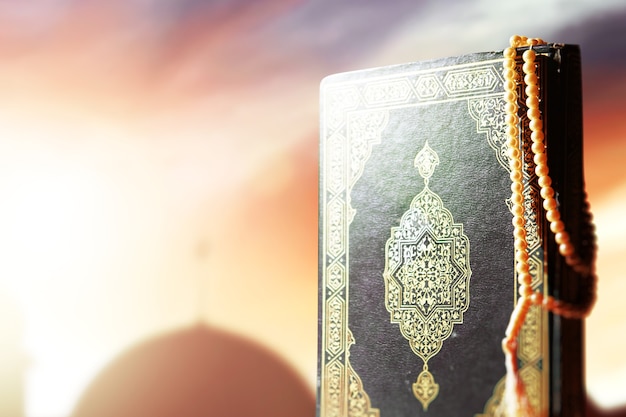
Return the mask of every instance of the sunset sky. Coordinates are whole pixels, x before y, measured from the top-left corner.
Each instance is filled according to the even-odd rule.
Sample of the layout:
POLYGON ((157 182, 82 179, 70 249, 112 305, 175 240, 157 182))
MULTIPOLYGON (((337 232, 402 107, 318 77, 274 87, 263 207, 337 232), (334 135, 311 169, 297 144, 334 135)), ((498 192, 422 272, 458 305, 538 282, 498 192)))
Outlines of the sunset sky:
POLYGON ((510 35, 517 33, 583 46, 585 165, 589 197, 597 226, 599 245, 598 271, 600 279, 598 305, 587 322, 587 383, 593 399, 605 406, 626 405, 626 358, 625 274, 621 262, 626 255, 626 222, 622 214, 626 198, 626 6, 619 0, 567 2, 479 0, 312 1, 92 0, 0 0, 0 301, 14 306, 0 308, 0 340, 18 322, 17 343, 28 359, 26 387, 26 417, 67 417, 87 384, 114 358, 143 340, 202 321, 241 334, 278 353, 315 390, 317 323, 317 193, 319 81, 330 73, 506 47, 510 35))

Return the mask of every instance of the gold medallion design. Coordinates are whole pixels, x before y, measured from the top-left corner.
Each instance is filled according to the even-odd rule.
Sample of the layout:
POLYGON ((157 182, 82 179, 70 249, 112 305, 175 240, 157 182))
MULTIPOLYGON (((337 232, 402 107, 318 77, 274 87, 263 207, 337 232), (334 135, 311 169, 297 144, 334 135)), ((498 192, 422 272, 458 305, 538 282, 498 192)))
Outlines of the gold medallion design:
POLYGON ((425 411, 438 394, 439 388, 427 366, 428 360, 439 352, 443 343, 452 333, 454 325, 463 323, 463 314, 469 306, 469 282, 471 274, 469 259, 470 244, 461 224, 455 223, 450 211, 444 207, 441 198, 428 188, 429 180, 439 163, 439 158, 436 152, 426 143, 415 159, 415 164, 424 180, 424 189, 412 200, 409 210, 404 213, 398 227, 393 227, 385 248, 385 269, 383 273, 385 284, 385 303, 391 317, 391 323, 398 323, 402 334, 409 342, 411 350, 424 361, 423 369, 413 386, 413 391, 425 411))
POLYGON ((423 371, 419 374, 417 380, 412 386, 413 392, 417 399, 422 403, 424 411, 427 411, 428 406, 433 399, 438 395, 439 389, 439 385, 434 381, 434 377, 432 375, 428 370, 428 366, 424 365, 423 371))

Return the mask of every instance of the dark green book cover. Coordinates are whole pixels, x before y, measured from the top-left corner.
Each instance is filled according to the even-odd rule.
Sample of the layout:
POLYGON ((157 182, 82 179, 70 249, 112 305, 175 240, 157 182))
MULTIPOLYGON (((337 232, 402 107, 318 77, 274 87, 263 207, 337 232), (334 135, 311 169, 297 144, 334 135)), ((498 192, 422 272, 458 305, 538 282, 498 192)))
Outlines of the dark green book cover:
MULTIPOLYGON (((320 138, 319 343, 318 417, 494 416, 502 391, 505 372, 501 341, 517 298, 510 202, 511 193, 506 145, 501 52, 491 52, 333 75, 322 81, 320 138)), ((555 188, 570 208, 564 214, 569 225, 577 225, 582 199, 582 162, 580 60, 577 46, 549 45, 538 50, 542 106, 548 133, 547 142, 555 188)), ((540 415, 557 415, 572 406, 571 416, 582 412, 581 322, 557 318, 533 306, 520 336, 519 363, 530 401, 540 415)), ((546 226, 530 157, 524 193, 533 288, 547 294, 559 295, 571 286, 546 226)))

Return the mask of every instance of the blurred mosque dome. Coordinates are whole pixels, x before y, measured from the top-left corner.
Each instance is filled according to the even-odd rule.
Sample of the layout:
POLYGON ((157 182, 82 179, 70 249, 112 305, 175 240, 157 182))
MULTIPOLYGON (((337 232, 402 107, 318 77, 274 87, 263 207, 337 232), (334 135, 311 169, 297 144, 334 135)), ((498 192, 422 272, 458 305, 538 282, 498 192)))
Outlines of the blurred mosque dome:
POLYGON ((312 392, 295 372, 277 356, 258 345, 241 337, 201 324, 144 342, 122 354, 103 370, 86 389, 73 412, 72 417, 198 417, 202 416, 235 417, 253 416, 264 417, 312 417, 315 413, 315 401, 312 392))

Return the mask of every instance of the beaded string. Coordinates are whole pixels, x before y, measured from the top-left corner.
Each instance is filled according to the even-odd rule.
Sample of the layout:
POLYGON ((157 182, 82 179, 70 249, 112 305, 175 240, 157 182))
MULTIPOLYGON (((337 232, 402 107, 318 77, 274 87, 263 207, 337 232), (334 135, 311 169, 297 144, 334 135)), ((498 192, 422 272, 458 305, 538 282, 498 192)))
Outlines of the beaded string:
POLYGON ((506 412, 510 416, 533 416, 535 413, 528 399, 523 382, 520 377, 516 355, 519 335, 530 307, 535 304, 562 317, 580 319, 588 315, 595 300, 595 285, 596 279, 594 269, 595 245, 595 237, 588 204, 585 199, 583 217, 585 238, 591 253, 583 258, 573 244, 562 220, 549 172, 541 112, 539 108, 539 85, 536 73, 536 54, 532 47, 546 44, 543 40, 536 38, 528 38, 515 35, 510 40, 510 47, 504 50, 504 79, 507 143, 512 195, 511 199, 514 231, 515 265, 518 279, 520 297, 511 316, 502 344, 505 355, 507 373, 504 403, 507 408, 506 412), (516 68, 517 48, 530 47, 522 54, 527 113, 531 135, 533 158, 544 209, 560 253, 568 266, 585 279, 586 288, 585 297, 580 304, 568 303, 532 289, 532 276, 529 269, 524 210, 522 146, 520 140, 520 124, 517 87, 521 80, 516 68))

